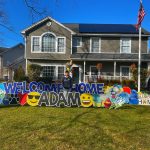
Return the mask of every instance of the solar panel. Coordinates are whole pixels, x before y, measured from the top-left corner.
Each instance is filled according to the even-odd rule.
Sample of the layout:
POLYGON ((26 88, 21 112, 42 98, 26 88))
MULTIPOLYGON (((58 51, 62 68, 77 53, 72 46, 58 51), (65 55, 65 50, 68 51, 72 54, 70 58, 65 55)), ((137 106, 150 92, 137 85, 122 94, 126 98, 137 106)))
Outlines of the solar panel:
POLYGON ((118 24, 79 24, 79 32, 82 33, 129 33, 138 34, 138 32, 135 27, 134 25, 130 25, 118 24))

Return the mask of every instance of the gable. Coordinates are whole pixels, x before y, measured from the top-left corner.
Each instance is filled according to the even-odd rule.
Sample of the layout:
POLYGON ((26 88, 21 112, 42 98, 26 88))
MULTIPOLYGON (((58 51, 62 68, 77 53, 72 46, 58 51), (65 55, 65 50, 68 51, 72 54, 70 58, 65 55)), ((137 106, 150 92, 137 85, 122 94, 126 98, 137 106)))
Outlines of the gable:
POLYGON ((72 34, 74 34, 74 30, 73 32, 70 28, 67 27, 55 20, 50 17, 47 17, 45 18, 40 21, 25 29, 20 33, 25 34, 32 31, 33 30, 34 30, 38 28, 42 25, 49 22, 54 24, 58 24, 56 25, 61 27, 62 28, 63 28, 68 31, 72 34))

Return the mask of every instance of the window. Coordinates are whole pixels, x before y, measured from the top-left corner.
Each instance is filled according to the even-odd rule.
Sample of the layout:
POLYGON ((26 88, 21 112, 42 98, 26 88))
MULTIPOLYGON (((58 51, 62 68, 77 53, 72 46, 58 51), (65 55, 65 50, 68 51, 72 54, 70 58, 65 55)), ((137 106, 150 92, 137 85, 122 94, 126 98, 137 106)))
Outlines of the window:
POLYGON ((32 52, 36 52, 40 53, 38 52, 54 53, 60 53, 65 52, 65 46, 66 38, 64 37, 56 37, 55 34, 49 32, 47 33, 43 34, 45 35, 37 36, 33 36, 31 41, 32 41, 31 45, 32 49, 32 52))
POLYGON ((53 79, 51 80, 57 80, 55 79, 61 80, 62 79, 64 75, 65 67, 63 66, 43 66, 42 75, 42 77, 49 77, 53 79))
POLYGON ((81 47, 82 45, 82 38, 80 37, 73 37, 73 47, 81 47))
POLYGON ((9 69, 6 67, 4 67, 3 70, 3 78, 6 80, 8 80, 9 76, 9 69))
POLYGON ((65 50, 65 39, 63 38, 58 38, 58 46, 57 44, 58 48, 57 46, 58 52, 64 52, 65 50))
POLYGON ((63 78, 64 74, 64 67, 62 66, 58 66, 58 79, 62 80, 61 79, 63 78))
POLYGON ((91 38, 91 52, 95 53, 99 53, 100 51, 100 39, 98 37, 95 37, 91 38))
POLYGON ((90 66, 91 74, 92 75, 98 75, 98 71, 96 67, 97 66, 90 66))
POLYGON ((48 33, 46 34, 42 37, 42 51, 45 52, 55 52, 56 48, 56 39, 54 35, 48 33))
POLYGON ((120 52, 123 53, 131 53, 131 39, 129 38, 123 38, 122 37, 121 42, 120 44, 121 48, 120 52))
POLYGON ((42 75, 44 77, 51 77, 53 79, 56 75, 56 67, 54 66, 43 66, 43 70, 42 75))
POLYGON ((121 66, 121 76, 125 77, 129 77, 130 75, 130 70, 128 66, 121 66))
POLYGON ((34 52, 39 51, 40 51, 40 37, 33 37, 32 41, 33 39, 33 48, 32 48, 34 52))
POLYGON ((150 53, 150 48, 149 50, 150 44, 150 40, 147 40, 147 53, 150 53))

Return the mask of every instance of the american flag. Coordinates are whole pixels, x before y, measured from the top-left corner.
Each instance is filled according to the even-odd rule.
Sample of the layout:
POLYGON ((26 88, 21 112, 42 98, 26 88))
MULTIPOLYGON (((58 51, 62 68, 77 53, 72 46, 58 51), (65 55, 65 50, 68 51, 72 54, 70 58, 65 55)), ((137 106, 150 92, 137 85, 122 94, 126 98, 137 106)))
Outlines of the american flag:
POLYGON ((138 29, 140 27, 145 15, 146 15, 144 8, 142 4, 142 1, 140 0, 140 6, 138 14, 138 21, 136 25, 136 29, 138 29))

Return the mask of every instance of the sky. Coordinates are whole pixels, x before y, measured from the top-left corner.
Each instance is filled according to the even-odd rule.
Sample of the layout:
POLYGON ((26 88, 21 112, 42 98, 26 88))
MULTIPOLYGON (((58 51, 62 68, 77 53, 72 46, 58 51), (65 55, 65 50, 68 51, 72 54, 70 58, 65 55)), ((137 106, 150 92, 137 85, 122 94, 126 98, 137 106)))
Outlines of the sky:
MULTIPOLYGON (((7 17, 7 22, 4 24, 12 28, 13 31, 10 31, 1 26, 0 27, 0 47, 10 47, 14 46, 19 43, 25 43, 22 34, 21 36, 21 31, 41 19, 49 15, 56 20, 61 23, 94 23, 99 24, 97 23, 104 24, 137 24, 137 17, 139 8, 139 4, 140 0, 32 0, 35 7, 38 11, 43 12, 44 9, 47 12, 41 15, 34 14, 34 18, 32 18, 32 14, 30 9, 25 5, 25 0, 0 0, 0 1, 4 1, 3 2, 2 8, 5 13, 7 17)), ((142 25, 146 30, 150 31, 150 0, 143 0, 143 5, 146 12, 146 15, 142 24, 142 25)))

